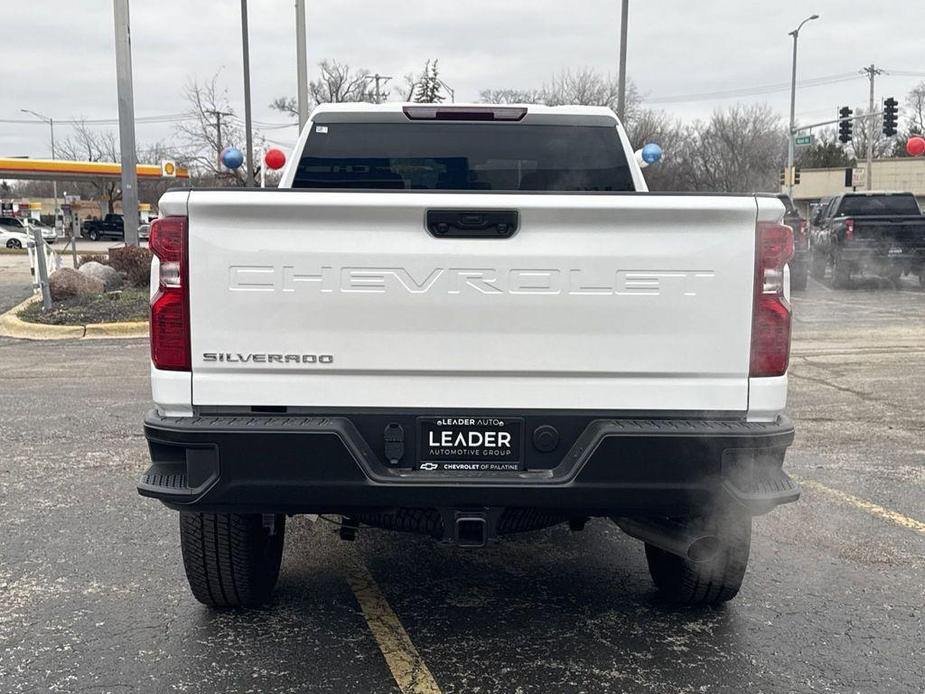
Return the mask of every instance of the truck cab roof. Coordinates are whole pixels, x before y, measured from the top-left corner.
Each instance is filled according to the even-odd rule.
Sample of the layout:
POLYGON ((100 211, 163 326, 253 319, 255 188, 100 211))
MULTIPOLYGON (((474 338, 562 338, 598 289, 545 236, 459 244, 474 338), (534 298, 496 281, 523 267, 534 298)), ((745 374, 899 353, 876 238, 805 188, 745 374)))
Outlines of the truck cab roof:
POLYGON ((546 123, 566 125, 616 125, 621 122, 611 108, 599 106, 567 105, 551 106, 536 104, 497 104, 475 103, 431 104, 396 102, 377 104, 362 102, 330 103, 319 105, 310 116, 310 121, 339 122, 373 121, 386 122, 417 120, 490 120, 478 117, 466 118, 466 114, 483 114, 502 111, 506 112, 521 111, 524 116, 516 118, 497 118, 514 122, 546 123), (416 112, 439 112, 441 116, 434 118, 415 118, 410 115, 416 112))

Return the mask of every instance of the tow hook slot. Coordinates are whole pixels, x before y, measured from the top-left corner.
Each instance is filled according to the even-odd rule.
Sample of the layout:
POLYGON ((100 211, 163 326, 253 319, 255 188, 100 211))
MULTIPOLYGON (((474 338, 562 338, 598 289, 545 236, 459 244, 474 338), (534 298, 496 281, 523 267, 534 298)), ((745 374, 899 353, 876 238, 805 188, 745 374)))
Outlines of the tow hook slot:
POLYGON ((403 427, 399 424, 395 423, 391 423, 386 426, 383 434, 384 440, 384 451, 386 459, 390 465, 398 466, 404 456, 405 450, 405 433, 403 427))
POLYGON ((491 543, 497 542, 497 535, 498 521, 504 509, 500 508, 482 508, 480 509, 439 509, 443 520, 444 533, 443 542, 449 544, 454 544, 463 548, 481 548, 491 543))

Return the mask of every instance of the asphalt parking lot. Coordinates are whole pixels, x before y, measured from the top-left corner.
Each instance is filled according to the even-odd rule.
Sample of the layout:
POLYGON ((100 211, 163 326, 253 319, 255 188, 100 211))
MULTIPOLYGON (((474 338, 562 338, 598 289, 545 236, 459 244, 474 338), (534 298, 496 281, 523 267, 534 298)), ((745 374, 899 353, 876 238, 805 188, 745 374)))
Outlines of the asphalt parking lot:
MULTIPOLYGON (((331 524, 292 519, 275 603, 267 611, 211 612, 194 601, 182 576, 176 514, 135 494, 135 477, 147 467, 141 419, 150 402, 145 341, 22 342, 0 339, 0 692, 396 692, 507 692, 925 692, 925 292, 910 280, 897 289, 870 282, 842 291, 811 281, 808 291, 796 296, 790 410, 799 430, 786 464, 804 485, 804 499, 756 520, 749 572, 740 597, 721 609, 673 609, 658 601, 647 574, 642 546, 602 519, 577 534, 561 527, 518 536, 481 552, 442 547, 425 538, 362 529, 356 543, 339 541, 331 524)), ((15 304, 0 291, 1 308, 15 304)))

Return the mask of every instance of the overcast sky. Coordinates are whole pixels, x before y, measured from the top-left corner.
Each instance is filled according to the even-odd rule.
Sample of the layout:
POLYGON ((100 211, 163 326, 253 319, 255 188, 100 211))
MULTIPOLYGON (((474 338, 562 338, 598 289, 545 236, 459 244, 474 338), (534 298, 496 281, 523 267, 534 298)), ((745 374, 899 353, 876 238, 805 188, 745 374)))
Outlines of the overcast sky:
MULTIPOLYGON (((739 102, 767 102, 784 114, 788 111, 792 28, 813 11, 823 17, 805 26, 800 39, 799 79, 827 78, 844 80, 799 90, 797 116, 807 122, 834 117, 838 105, 867 103, 867 83, 856 71, 872 62, 892 73, 878 79, 878 98, 894 95, 901 100, 912 86, 925 79, 925 52, 921 23, 887 4, 845 0, 779 0, 763 2, 744 0, 631 0, 628 73, 645 97, 660 108, 685 118, 703 117, 715 108, 739 102), (710 93, 777 86, 772 93, 723 98, 710 93)), ((307 0, 310 74, 319 60, 328 58, 398 77, 421 68, 426 58, 439 57, 444 80, 456 90, 457 101, 476 100, 481 88, 538 87, 559 69, 584 67, 617 72, 620 0, 327 0, 307 0)), ((28 108, 56 118, 114 119, 117 115, 112 8, 111 0, 2 0, 6 28, 0 62, 0 121, 28 119, 19 109, 28 108)), ((207 78, 218 71, 233 103, 243 117, 239 1, 235 0, 133 0, 131 7, 136 117, 176 114, 188 109, 181 96, 183 84, 192 77, 207 78)), ((268 108, 273 97, 296 94, 293 0, 250 0, 251 63, 254 119, 260 124, 286 123, 288 118, 268 108)), ((49 156, 48 126, 0 122, 0 156, 49 156)), ((171 138, 171 124, 139 124, 136 133, 139 144, 171 138)), ((265 135, 281 144, 293 142, 295 127, 266 130, 265 135)), ((64 123, 56 128, 57 138, 66 138, 70 129, 64 123)))

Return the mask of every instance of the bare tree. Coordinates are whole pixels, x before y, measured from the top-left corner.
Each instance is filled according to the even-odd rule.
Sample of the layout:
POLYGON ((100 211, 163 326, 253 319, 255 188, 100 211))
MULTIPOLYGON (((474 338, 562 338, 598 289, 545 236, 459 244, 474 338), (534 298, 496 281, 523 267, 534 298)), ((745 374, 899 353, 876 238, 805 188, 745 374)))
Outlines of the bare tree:
POLYGON ((480 101, 484 103, 497 104, 532 104, 543 103, 543 98, 542 91, 537 89, 527 90, 502 88, 500 89, 487 89, 480 92, 480 101))
MULTIPOLYGON (((579 70, 564 70, 554 75, 538 89, 520 89, 504 88, 483 90, 480 94, 480 100, 485 103, 539 103, 551 106, 569 104, 599 106, 606 106, 615 110, 617 105, 619 90, 617 79, 609 75, 604 75, 594 70, 586 68, 579 70)), ((630 82, 627 87, 627 95, 626 122, 631 121, 640 107, 641 101, 636 87, 630 82)))
MULTIPOLYGON (((178 162, 190 168, 195 180, 202 185, 230 184, 244 185, 246 177, 243 167, 233 171, 225 169, 219 162, 219 154, 225 147, 235 146, 243 150, 246 141, 244 124, 231 104, 227 91, 219 82, 220 72, 202 82, 192 77, 186 84, 183 94, 188 103, 190 118, 180 121, 176 127, 177 137, 171 150, 178 162)), ((266 145, 266 140, 259 131, 254 131, 253 136, 255 154, 266 145)), ((254 162, 255 175, 260 166, 254 162)))
POLYGON ((750 192, 777 189, 778 172, 784 161, 786 130, 781 116, 766 105, 736 105, 723 110, 718 110, 705 122, 697 121, 685 128, 677 156, 681 173, 682 189, 687 190, 730 192, 750 192))
POLYGON ((901 135, 893 141, 892 157, 906 157, 910 156, 906 150, 906 143, 910 137, 925 135, 925 82, 920 82, 907 94, 903 110, 905 126, 901 131, 901 135))
MULTIPOLYGON (((320 77, 309 84, 309 101, 312 108, 323 103, 358 102, 368 102, 372 103, 376 102, 375 87, 370 78, 370 70, 362 69, 353 70, 349 65, 332 60, 324 60, 319 63, 320 77)), ((279 97, 270 104, 271 108, 295 117, 299 116, 295 97, 279 97)), ((385 100, 389 97, 390 91, 380 91, 381 100, 385 100)))
MULTIPOLYGON (((72 135, 58 143, 56 150, 58 158, 75 161, 108 162, 120 162, 121 156, 118 139, 112 130, 96 131, 81 121, 74 125, 72 135)), ((121 180, 114 178, 102 179, 79 179, 67 184, 67 192, 80 195, 84 199, 97 199, 103 204, 102 214, 114 212, 115 204, 122 199, 121 180)), ((139 147, 137 154, 138 163, 160 164, 164 159, 175 159, 176 155, 161 142, 139 147)), ((171 181, 153 183, 139 181, 139 187, 144 202, 155 202, 162 192, 176 183, 171 181)), ((44 188, 51 189, 50 182, 24 182, 19 188, 21 195, 39 195, 44 188)))
POLYGON ((905 115, 907 123, 907 130, 909 134, 916 134, 920 135, 925 134, 925 82, 921 82, 908 93, 906 98, 905 109, 905 115))
MULTIPOLYGON (((118 162, 120 158, 119 142, 113 131, 95 131, 84 122, 80 121, 73 125, 73 134, 57 144, 56 151, 58 158, 75 161, 106 162, 118 162)), ((122 198, 120 181, 115 179, 83 179, 68 185, 68 189, 84 198, 97 199, 103 204, 102 214, 112 213, 115 202, 122 198)))
POLYGON ((672 119, 666 112, 649 109, 637 109, 634 118, 626 124, 627 134, 633 148, 638 149, 649 143, 655 143, 662 147, 663 153, 662 161, 645 169, 645 177, 650 190, 672 191, 683 190, 685 185, 684 177, 681 165, 683 161, 679 156, 685 129, 679 120, 672 119))
MULTIPOLYGON (((877 159, 890 156, 894 147, 894 141, 882 134, 882 119, 878 114, 868 118, 859 118, 854 121, 852 139, 850 146, 851 156, 858 161, 866 161, 867 145, 869 138, 873 138, 873 158, 877 159)), ((863 107, 856 107, 854 113, 855 117, 863 116, 869 111, 863 107)))
POLYGON ((834 128, 818 131, 815 135, 815 142, 797 154, 797 164, 802 168, 829 168, 848 167, 852 162, 844 147, 840 145, 836 138, 836 132, 834 128))

